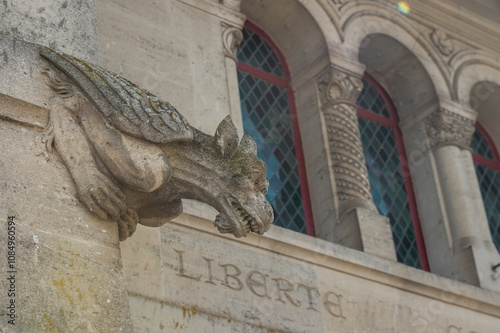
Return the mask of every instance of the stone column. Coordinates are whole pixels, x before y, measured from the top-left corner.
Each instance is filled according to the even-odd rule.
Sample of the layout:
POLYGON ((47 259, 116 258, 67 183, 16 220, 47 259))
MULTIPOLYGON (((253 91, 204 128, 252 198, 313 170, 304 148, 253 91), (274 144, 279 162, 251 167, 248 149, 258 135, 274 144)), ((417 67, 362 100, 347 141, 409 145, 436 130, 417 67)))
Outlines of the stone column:
MULTIPOLYGON (((448 240, 450 254, 459 264, 450 265, 444 273, 455 279, 485 287, 492 287, 497 290, 491 278, 491 265, 497 262, 499 257, 492 240, 474 166, 470 145, 475 128, 475 121, 476 113, 459 106, 450 104, 439 108, 427 116, 425 120, 426 133, 433 153, 439 191, 442 199, 442 210, 445 229, 448 235, 442 238, 448 240)), ((429 254, 432 269, 433 263, 433 255, 429 254)), ((443 260, 439 260, 442 269, 443 260)), ((437 256, 447 255, 442 253, 437 256)))
POLYGON ((0 3, 0 235, 0 332, 133 332, 125 280, 122 271, 117 225, 109 221, 104 221, 90 214, 77 199, 73 180, 58 155, 53 153, 48 160, 40 155, 34 139, 48 123, 48 107, 52 93, 42 72, 47 63, 42 60, 34 43, 50 46, 92 62, 98 62, 95 1, 86 1, 82 4, 64 0, 19 0, 0 3))
POLYGON ((238 130, 240 138, 243 134, 243 125, 238 87, 239 87, 237 75, 237 48, 243 39, 242 26, 236 26, 225 22, 221 22, 222 38, 225 60, 225 65, 227 78, 229 105, 233 122, 238 130))
POLYGON ((334 180, 338 218, 333 241, 344 245, 386 258, 396 259, 390 226, 388 218, 379 215, 373 202, 360 134, 358 125, 356 101, 362 89, 361 74, 350 71, 330 64, 317 78, 317 86, 324 126, 325 136, 329 150, 329 161, 334 180))

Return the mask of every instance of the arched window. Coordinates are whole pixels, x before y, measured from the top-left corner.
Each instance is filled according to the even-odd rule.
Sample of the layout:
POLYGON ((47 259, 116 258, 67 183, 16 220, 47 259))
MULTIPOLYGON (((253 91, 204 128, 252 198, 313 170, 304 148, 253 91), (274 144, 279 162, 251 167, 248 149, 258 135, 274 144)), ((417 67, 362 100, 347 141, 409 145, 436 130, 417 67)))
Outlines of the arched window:
POLYGON ((482 194, 486 212, 493 241, 500 253, 500 157, 492 139, 484 128, 478 123, 476 123, 476 130, 473 136, 471 147, 473 151, 473 157, 480 188, 482 194))
POLYGON ((358 108, 358 119, 374 202, 380 214, 389 217, 398 261, 410 266, 429 270, 413 189, 402 138, 398 125, 398 115, 392 102, 381 86, 369 75, 365 74, 363 81, 363 89, 357 102, 358 108))
POLYGON ((292 91, 290 84, 290 76, 283 56, 270 38, 260 29, 247 21, 243 30, 244 37, 237 54, 238 60, 238 77, 244 132, 254 139, 258 148, 258 156, 266 162, 269 182, 269 189, 267 197, 274 210, 275 218, 275 224, 296 231, 314 235, 314 231, 299 130, 292 91))

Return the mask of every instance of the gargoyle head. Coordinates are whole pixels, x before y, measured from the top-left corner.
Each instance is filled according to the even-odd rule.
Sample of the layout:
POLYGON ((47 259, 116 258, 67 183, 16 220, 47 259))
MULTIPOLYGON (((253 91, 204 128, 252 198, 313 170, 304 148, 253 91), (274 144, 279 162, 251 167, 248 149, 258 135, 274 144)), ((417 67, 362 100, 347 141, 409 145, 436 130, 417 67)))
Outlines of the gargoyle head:
POLYGON ((251 232, 261 235, 269 229, 274 219, 273 210, 266 198, 267 191, 269 183, 266 179, 266 167, 264 162, 257 157, 257 147, 253 139, 248 135, 244 135, 238 145, 238 134, 229 116, 222 121, 217 130, 214 140, 222 155, 224 170, 224 178, 225 190, 217 195, 219 215, 215 219, 214 224, 221 233, 231 233, 237 237, 245 236, 251 232))

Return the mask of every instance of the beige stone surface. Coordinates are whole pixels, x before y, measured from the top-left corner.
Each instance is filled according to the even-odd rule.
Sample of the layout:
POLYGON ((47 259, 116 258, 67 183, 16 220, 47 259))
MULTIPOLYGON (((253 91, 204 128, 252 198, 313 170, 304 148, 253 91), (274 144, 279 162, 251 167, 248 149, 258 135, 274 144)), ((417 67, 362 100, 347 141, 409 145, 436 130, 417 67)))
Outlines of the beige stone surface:
POLYGON ((38 62, 38 57, 36 48, 26 42, 39 44, 51 47, 94 63, 99 63, 98 51, 96 10, 95 1, 39 0, 35 1, 25 0, 0 2, 0 78, 0 93, 16 98, 41 107, 46 107, 50 92, 44 87, 45 82, 41 73, 43 63, 38 62))
MULTIPOLYGON (((13 1, 3 1, 0 5, 0 31, 2 36, 9 36, 9 39, 13 39, 45 45, 73 55, 90 62, 98 62, 97 24, 95 0, 85 1, 53 0, 17 0, 13 1)), ((2 45, 4 61, 10 55, 4 52, 7 45, 2 45)))
POLYGON ((99 39, 102 65, 149 90, 161 98, 167 100, 183 114, 193 126, 207 133, 214 133, 218 124, 227 114, 231 114, 228 90, 234 91, 234 87, 227 88, 226 61, 223 53, 221 19, 217 14, 223 15, 221 10, 210 15, 205 11, 179 1, 168 1, 149 1, 147 6, 134 1, 109 1, 97 3, 100 34, 99 39), (143 20, 144 15, 151 19, 143 20))
MULTIPOLYGON (((37 47, 19 40, 15 40, 8 36, 0 36, 0 44, 4 55, 0 67, 0 94, 9 96, 15 99, 23 101, 41 108, 47 108, 51 93, 46 85, 44 76, 42 74, 43 67, 46 65, 39 57, 37 47)), ((33 124, 44 126, 46 122, 41 123, 40 117, 46 116, 49 112, 40 110, 30 114, 17 110, 14 111, 10 106, 5 108, 6 115, 14 116, 16 120, 19 120, 33 124), (23 120, 18 118, 23 116, 23 120)), ((4 106, 9 100, 1 100, 4 106)))
MULTIPOLYGON (((0 215, 3 236, 7 234, 7 216, 15 216, 15 263, 13 267, 8 266, 7 257, 3 255, 0 259, 1 275, 0 288, 5 291, 9 289, 7 277, 15 275, 15 294, 12 298, 5 292, 1 293, 0 327, 7 332, 54 332, 58 331, 73 332, 131 332, 132 328, 118 245, 118 234, 116 224, 100 220, 90 215, 75 197, 75 188, 67 170, 56 154, 47 162, 42 156, 38 156, 34 138, 39 132, 38 128, 23 126, 15 122, 1 121, 0 126, 0 150, 2 154, 0 161, 0 215), (8 324, 6 318, 7 310, 5 306, 11 299, 15 300, 17 317, 14 326, 8 324), (13 269, 16 273, 7 273, 13 269)), ((0 245, 3 254, 7 249, 7 237, 1 236, 0 245)), ((36 112, 40 109, 33 106, 24 112, 36 112)), ((19 102, 18 108, 26 107, 27 103, 19 102)), ((6 105, 0 102, 2 108, 6 105)))
POLYGON ((320 240, 307 237, 276 227, 263 237, 251 236, 241 240, 218 235, 209 221, 185 215, 161 228, 161 254, 152 254, 158 245, 158 235, 140 227, 136 236, 121 244, 123 253, 135 253, 142 258, 140 268, 130 256, 123 259, 131 295, 130 300, 136 330, 147 332, 160 332, 183 328, 188 332, 224 332, 230 322, 232 332, 258 332, 257 328, 264 327, 269 331, 304 332, 454 332, 455 327, 466 332, 495 332, 500 314, 498 310, 499 295, 414 269, 395 262, 371 256, 320 240), (164 290, 157 288, 160 277, 163 281, 164 290), (151 243, 144 245, 142 239, 149 239, 151 243))
POLYGON ((122 243, 123 254, 132 251, 142 258, 140 268, 131 257, 124 258, 124 268, 127 276, 136 330, 147 332, 160 332, 183 328, 190 332, 224 332, 231 323, 232 332, 253 332, 262 327, 270 331, 301 332, 454 332, 455 327, 467 332, 496 332, 500 313, 498 309, 500 297, 496 294, 407 267, 401 264, 368 255, 323 241, 296 234, 275 226, 263 237, 250 236, 242 240, 215 234, 210 222, 183 214, 176 222, 171 222, 161 228, 161 256, 151 254, 158 245, 157 235, 147 230, 138 230, 138 236, 122 243), (157 292, 159 277, 163 280, 164 290, 157 292), (144 245, 140 238, 155 241, 144 245), (153 291, 145 291, 145 286, 151 286, 153 291))
MULTIPOLYGON (((481 233, 477 247, 464 249, 465 255, 456 255, 449 218, 440 183, 449 171, 446 157, 439 171, 420 123, 429 109, 455 97, 466 105, 478 97, 477 84, 498 82, 498 23, 487 20, 451 2, 435 0, 412 2, 411 15, 404 16, 384 1, 295 1, 241 0, 208 0, 97 1, 101 64, 171 102, 194 126, 212 134, 223 116, 238 112, 234 68, 223 50, 221 21, 240 27, 246 15, 271 34, 290 62, 304 147, 317 236, 334 241, 337 215, 330 172, 313 77, 329 62, 365 66, 383 84, 400 109, 403 122, 401 126, 410 159, 422 155, 411 168, 432 274, 275 227, 264 237, 250 237, 240 240, 218 235, 212 224, 214 211, 193 201, 186 204, 185 215, 159 229, 142 227, 121 246, 132 314, 136 332, 358 332, 391 332, 494 333, 499 330, 499 293, 450 280, 477 282, 459 276, 460 269, 478 275, 486 289, 498 290, 499 282, 490 269, 500 258, 485 237, 486 221, 478 218, 480 209, 477 185, 470 193, 460 193, 465 204, 452 204, 459 219, 462 206, 470 205, 469 217, 461 225, 468 234, 481 233), (432 39, 436 29, 444 32, 451 54, 432 39), (376 43, 365 44, 368 38, 376 43)), ((34 49, 12 37, 46 44, 97 63, 96 26, 92 1, 21 1, 2 1, 0 52, 0 149, 0 220, 14 213, 19 224, 19 274, 20 312, 25 316, 20 331, 113 331, 112 324, 131 331, 117 242, 115 225, 94 219, 76 200, 71 178, 56 155, 48 162, 34 155, 33 136, 46 122, 46 103, 50 94, 40 73, 42 66, 34 49)), ((498 88, 479 104, 479 116, 498 142, 498 114, 492 111, 498 103, 498 88)), ((474 178, 470 159, 457 157, 460 172, 474 178)), ((363 221, 377 251, 377 234, 370 235, 370 216, 363 221)), ((453 196, 455 178, 451 177, 448 196, 453 196)), ((488 0, 466 2, 466 8, 488 0)), ((1 293, 0 306, 6 302, 1 293)), ((486 15, 495 18, 495 10, 486 15)))

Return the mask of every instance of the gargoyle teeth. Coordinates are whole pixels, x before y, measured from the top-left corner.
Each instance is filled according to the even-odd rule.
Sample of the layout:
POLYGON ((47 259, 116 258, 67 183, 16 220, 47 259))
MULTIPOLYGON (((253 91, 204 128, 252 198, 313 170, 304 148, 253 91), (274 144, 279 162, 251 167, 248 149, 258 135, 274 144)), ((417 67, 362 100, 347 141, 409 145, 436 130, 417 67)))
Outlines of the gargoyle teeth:
POLYGON ((240 221, 241 221, 244 226, 247 233, 249 232, 253 232, 258 233, 258 229, 259 229, 257 224, 250 214, 242 207, 236 202, 232 202, 231 205, 233 208, 240 221))

